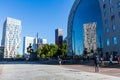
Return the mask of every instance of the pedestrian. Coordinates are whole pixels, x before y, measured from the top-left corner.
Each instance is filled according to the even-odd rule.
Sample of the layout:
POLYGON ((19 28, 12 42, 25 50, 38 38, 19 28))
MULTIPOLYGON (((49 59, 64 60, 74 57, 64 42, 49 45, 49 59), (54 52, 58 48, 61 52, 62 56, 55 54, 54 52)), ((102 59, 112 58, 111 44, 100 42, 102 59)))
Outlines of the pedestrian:
POLYGON ((102 56, 100 59, 101 61, 101 65, 104 65, 104 58, 102 56))
POLYGON ((95 68, 95 72, 99 72, 99 60, 98 56, 95 56, 94 61, 95 68))
POLYGON ((109 63, 110 64, 112 64, 113 60, 113 56, 111 55, 110 54, 109 63))
POLYGON ((118 64, 120 64, 120 54, 118 57, 118 64))
POLYGON ((62 60, 58 55, 58 60, 60 66, 62 62, 62 60))

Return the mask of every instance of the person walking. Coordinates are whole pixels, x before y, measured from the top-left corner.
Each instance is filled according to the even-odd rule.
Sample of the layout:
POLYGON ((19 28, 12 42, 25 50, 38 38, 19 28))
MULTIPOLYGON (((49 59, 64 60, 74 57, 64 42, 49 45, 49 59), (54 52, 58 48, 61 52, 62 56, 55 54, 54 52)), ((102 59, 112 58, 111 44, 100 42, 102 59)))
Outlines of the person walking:
POLYGON ((95 72, 99 72, 99 60, 98 56, 95 56, 94 61, 95 68, 95 72))
POLYGON ((102 67, 104 64, 104 58, 102 57, 100 59, 102 67))
POLYGON ((62 60, 58 55, 58 60, 60 66, 62 62, 62 60))
POLYGON ((112 64, 113 60, 113 56, 111 55, 110 54, 109 63, 110 64, 112 64))
POLYGON ((118 57, 118 64, 120 64, 120 54, 118 57))

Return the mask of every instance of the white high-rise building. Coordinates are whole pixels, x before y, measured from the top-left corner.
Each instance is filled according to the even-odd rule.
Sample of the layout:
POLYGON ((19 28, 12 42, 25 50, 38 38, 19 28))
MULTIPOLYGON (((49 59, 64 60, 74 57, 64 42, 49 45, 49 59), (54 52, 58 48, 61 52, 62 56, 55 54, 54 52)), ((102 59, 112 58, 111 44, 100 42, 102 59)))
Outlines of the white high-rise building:
POLYGON ((86 48, 88 52, 91 52, 91 50, 96 51, 97 50, 97 46, 96 33, 96 23, 94 22, 90 22, 92 23, 87 23, 83 25, 84 27, 84 48, 86 48))
POLYGON ((24 37, 23 42, 23 53, 24 57, 26 57, 30 54, 27 52, 27 49, 31 43, 31 45, 33 49, 34 41, 35 41, 34 37, 24 37))
POLYGON ((8 17, 7 18, 4 23, 3 28, 2 42, 1 45, 2 46, 4 47, 4 58, 15 58, 17 53, 17 51, 20 45, 21 39, 21 21, 19 20, 8 17))
POLYGON ((40 44, 42 45, 47 44, 47 39, 42 39, 44 38, 40 39, 40 44))

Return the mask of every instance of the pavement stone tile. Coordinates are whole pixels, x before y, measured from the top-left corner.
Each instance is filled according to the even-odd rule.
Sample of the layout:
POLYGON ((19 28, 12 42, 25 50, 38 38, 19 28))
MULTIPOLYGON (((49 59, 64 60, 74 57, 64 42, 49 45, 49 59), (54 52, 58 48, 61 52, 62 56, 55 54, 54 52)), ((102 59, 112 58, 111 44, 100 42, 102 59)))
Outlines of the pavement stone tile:
POLYGON ((0 65, 0 70, 1 68, 2 72, 0 75, 0 80, 120 80, 120 77, 117 77, 105 75, 97 73, 87 72, 80 70, 66 68, 62 66, 48 65, 32 64, 3 64, 5 65, 0 65))

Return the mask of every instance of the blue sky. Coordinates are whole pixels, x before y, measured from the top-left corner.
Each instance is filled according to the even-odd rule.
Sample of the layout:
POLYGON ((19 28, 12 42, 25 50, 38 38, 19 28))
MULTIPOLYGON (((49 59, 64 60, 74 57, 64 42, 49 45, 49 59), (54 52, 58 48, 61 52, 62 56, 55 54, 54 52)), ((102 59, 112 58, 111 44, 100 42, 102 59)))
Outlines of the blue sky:
MULTIPOLYGON (((37 32, 39 33, 39 37, 42 38, 46 38, 48 41, 48 43, 54 43, 55 41, 55 29, 58 28, 62 28, 63 30, 63 34, 65 38, 67 35, 67 25, 69 13, 74 1, 75 0, 0 0, 0 44, 1 42, 2 34, 3 24, 4 20, 5 22, 6 17, 10 17, 18 19, 22 21, 22 39, 25 35, 26 36, 36 37, 37 32)), ((21 47, 22 49, 22 44, 21 47)))

